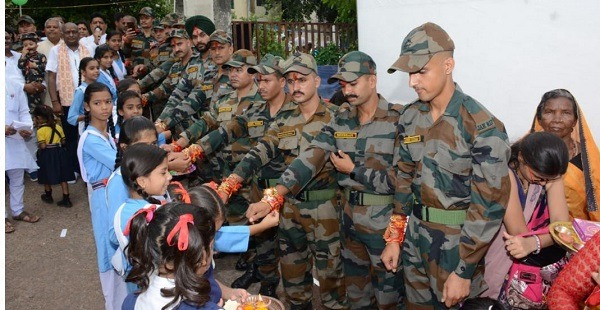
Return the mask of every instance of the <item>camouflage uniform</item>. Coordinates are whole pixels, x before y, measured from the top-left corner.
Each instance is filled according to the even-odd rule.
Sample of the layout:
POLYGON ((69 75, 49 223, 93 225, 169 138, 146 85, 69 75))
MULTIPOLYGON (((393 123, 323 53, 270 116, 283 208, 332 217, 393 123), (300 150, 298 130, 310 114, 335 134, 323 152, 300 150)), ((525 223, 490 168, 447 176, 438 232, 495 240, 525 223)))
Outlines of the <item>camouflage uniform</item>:
MULTIPOLYGON (((170 99, 170 97, 176 87, 182 78, 191 76, 190 74, 194 75, 199 71, 201 60, 200 55, 195 55, 193 54, 187 64, 182 64, 180 60, 172 65, 167 76, 158 87, 146 93, 148 99, 147 101, 153 112, 153 116, 162 114, 165 107, 165 102, 170 99)), ((186 31, 177 29, 172 32, 167 42, 169 42, 173 38, 178 38, 189 39, 186 31)))
MULTIPOLYGON (((25 79, 25 83, 30 83, 34 82, 45 83, 45 69, 47 61, 46 56, 33 50, 33 53, 21 56, 18 61, 18 67, 22 72, 25 79)), ((38 93, 34 94, 27 94, 30 111, 32 111, 38 105, 43 104, 42 99, 43 93, 38 93)), ((37 42, 38 36, 34 33, 21 34, 21 41, 26 40, 33 40, 37 42)))
MULTIPOLYGON (((210 97, 211 99, 211 103, 215 103, 218 99, 234 90, 230 83, 228 73, 227 71, 220 71, 216 76, 213 82, 213 91, 210 97)), ((226 32, 222 30, 216 30, 211 35, 208 44, 210 44, 213 40, 222 44, 228 44, 233 45, 232 40, 230 36, 226 32)))
MULTIPOLYGON (((487 288, 483 279, 483 258, 492 239, 500 227, 510 191, 510 185, 507 166, 510 151, 504 125, 474 99, 466 95, 457 86, 443 115, 433 123, 430 113, 430 103, 418 100, 405 107, 399 122, 404 135, 399 151, 398 174, 395 212, 410 215, 402 255, 402 263, 404 267, 407 302, 408 309, 445 309, 441 301, 444 283, 452 272, 462 278, 471 280, 470 298, 476 297, 487 288)), ((435 24, 427 23, 413 30, 403 42, 401 56, 388 71, 402 70, 408 72, 416 72, 425 66, 434 53, 454 50, 454 44, 445 31, 435 24)))
POLYGON ((178 58, 174 57, 164 62, 159 66, 153 69, 150 73, 145 76, 138 82, 143 93, 151 90, 159 86, 169 75, 169 73, 174 64, 181 60, 178 58))
MULTIPOLYGON (((123 48, 124 54, 128 56, 131 60, 132 68, 140 64, 146 65, 149 69, 151 66, 151 62, 150 51, 151 47, 157 45, 156 39, 152 35, 146 36, 141 30, 136 32, 136 34, 129 44, 125 44, 123 48)), ((155 16, 153 11, 150 7, 145 7, 140 10, 139 15, 147 15, 153 17, 155 16)))
MULTIPOLYGON (((277 182, 290 189, 291 193, 282 207, 278 234, 279 238, 280 260, 283 283, 287 299, 291 304, 293 309, 312 309, 313 278, 312 274, 313 262, 320 285, 319 289, 322 306, 328 309, 343 309, 347 307, 346 293, 341 259, 340 214, 334 168, 328 161, 314 178, 304 187, 297 186, 291 171, 287 169, 277 182)), ((274 121, 265 135, 235 168, 234 173, 245 179, 250 177, 263 166, 282 154, 286 165, 290 164, 307 149, 314 137, 321 131, 322 127, 329 123, 337 110, 336 106, 321 101, 314 114, 308 121, 303 116, 300 108, 296 108, 288 117, 274 121)), ((316 64, 311 56, 302 53, 301 66, 316 70, 316 64)), ((289 70, 298 65, 295 61, 287 69, 289 70)))

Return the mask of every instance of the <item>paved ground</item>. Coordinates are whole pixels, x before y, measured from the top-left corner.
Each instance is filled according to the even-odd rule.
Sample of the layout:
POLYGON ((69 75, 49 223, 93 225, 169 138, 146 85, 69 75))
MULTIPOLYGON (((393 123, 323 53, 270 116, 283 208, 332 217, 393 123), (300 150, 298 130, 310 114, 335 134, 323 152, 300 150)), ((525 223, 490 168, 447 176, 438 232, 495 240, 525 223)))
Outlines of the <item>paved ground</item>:
MULTIPOLYGON (((43 203, 39 197, 43 192, 43 187, 25 177, 26 192, 25 197, 26 210, 40 216, 41 220, 34 224, 15 222, 16 232, 6 235, 5 286, 6 309, 103 309, 104 302, 98 277, 94 243, 87 199, 86 190, 80 179, 77 184, 70 186, 72 199, 74 206, 69 209, 43 203), (61 232, 66 228, 66 237, 60 237, 61 232)), ((238 255, 230 255, 217 260, 216 278, 228 285, 243 273, 233 269, 238 255)), ((59 187, 55 186, 53 195, 56 202, 62 197, 59 187)), ((258 293, 259 284, 254 284, 249 289, 250 293, 258 293)), ((283 298, 281 284, 277 293, 283 298)), ((6 186, 6 202, 8 205, 8 186, 6 186)), ((315 298, 316 305, 319 298, 315 298)))

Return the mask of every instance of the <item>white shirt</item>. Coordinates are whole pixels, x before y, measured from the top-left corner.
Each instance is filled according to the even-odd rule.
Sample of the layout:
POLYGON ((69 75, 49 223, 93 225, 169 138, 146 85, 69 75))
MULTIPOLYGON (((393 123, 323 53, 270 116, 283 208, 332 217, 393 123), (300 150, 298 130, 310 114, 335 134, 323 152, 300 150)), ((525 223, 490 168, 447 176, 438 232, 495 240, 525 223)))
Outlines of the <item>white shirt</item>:
POLYGON ((12 57, 5 57, 5 68, 6 80, 12 79, 20 85, 20 89, 22 90, 25 83, 25 80, 21 70, 18 67, 18 62, 22 54, 11 50, 12 57))
MULTIPOLYGON (((73 86, 75 90, 78 87, 79 83, 79 62, 80 64, 79 48, 73 52, 67 45, 67 51, 68 51, 71 73, 73 77, 73 86)), ((60 45, 52 47, 49 54, 47 58, 46 70, 54 72, 58 74, 58 54, 60 45)), ((56 83, 57 89, 60 89, 59 80, 57 75, 56 83)))
POLYGON ((97 46, 106 43, 106 34, 104 34, 100 37, 99 44, 94 43, 94 35, 92 35, 80 39, 79 43, 84 45, 87 47, 90 52, 91 56, 93 57, 95 50, 97 46))
MULTIPOLYGON (((29 110, 28 101, 24 91, 22 89, 23 85, 15 78, 10 78, 7 73, 5 88, 5 124, 10 125, 15 121, 33 125, 32 119, 29 110)), ((28 149, 25 141, 22 138, 9 136, 5 138, 5 170, 20 169, 27 169, 34 170, 38 168, 36 162, 31 153, 28 149)))
MULTIPOLYGON (((171 297, 167 298, 161 295, 161 289, 165 288, 169 289, 175 287, 174 279, 170 279, 158 276, 159 275, 155 274, 150 276, 148 288, 147 290, 139 295, 135 304, 135 309, 143 310, 160 309, 173 300, 171 297)), ((173 306, 169 307, 169 309, 172 309, 178 305, 177 303, 173 306)))

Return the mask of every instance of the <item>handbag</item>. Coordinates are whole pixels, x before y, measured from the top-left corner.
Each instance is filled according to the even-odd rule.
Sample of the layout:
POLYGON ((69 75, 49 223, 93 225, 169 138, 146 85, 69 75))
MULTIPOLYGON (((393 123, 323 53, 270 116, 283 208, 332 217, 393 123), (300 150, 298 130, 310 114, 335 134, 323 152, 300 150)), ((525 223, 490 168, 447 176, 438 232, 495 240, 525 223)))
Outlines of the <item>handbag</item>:
MULTIPOLYGON (((508 274, 508 282, 506 286, 505 293, 506 302, 513 308, 528 309, 547 309, 546 297, 552 283, 556 278, 567 262, 567 258, 564 255, 556 261, 544 266, 529 265, 527 260, 514 261, 508 274)), ((524 237, 548 233, 548 228, 544 228, 539 230, 522 234, 518 236, 524 237)))

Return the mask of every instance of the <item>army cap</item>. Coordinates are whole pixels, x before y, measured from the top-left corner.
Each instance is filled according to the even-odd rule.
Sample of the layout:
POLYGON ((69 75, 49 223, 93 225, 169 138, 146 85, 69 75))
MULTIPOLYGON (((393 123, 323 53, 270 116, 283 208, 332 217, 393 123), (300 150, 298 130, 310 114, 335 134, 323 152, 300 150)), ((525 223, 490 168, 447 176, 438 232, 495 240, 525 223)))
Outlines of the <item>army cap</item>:
POLYGON ((164 26, 166 25, 171 26, 167 23, 165 23, 165 18, 164 18, 159 22, 158 20, 154 20, 153 25, 153 29, 163 29, 164 31, 165 27, 164 26))
POLYGON ((240 49, 233 53, 230 60, 222 66, 225 68, 230 67, 234 67, 238 68, 244 66, 242 65, 247 65, 252 66, 257 65, 257 57, 250 51, 246 49, 240 49))
MULTIPOLYGON (((162 27, 163 30, 165 25, 166 26, 171 27, 173 23, 173 18, 169 15, 167 15, 161 19, 159 23, 158 23, 160 27, 162 27)), ((156 26, 154 26, 154 28, 159 28, 156 26)), ((155 22, 156 24, 156 21, 155 22)))
POLYGON ((186 20, 185 16, 182 14, 175 13, 171 13, 170 15, 172 14, 172 19, 173 21, 172 26, 185 26, 186 20))
POLYGON ((152 8, 148 7, 144 7, 140 9, 139 14, 140 15, 146 15, 154 18, 155 17, 155 13, 152 8))
POLYGON ((278 65, 284 60, 278 56, 274 56, 271 54, 265 54, 261 59, 260 63, 247 69, 248 73, 253 74, 258 73, 267 75, 272 74, 276 72, 283 75, 283 69, 278 65))
POLYGON ((228 33, 223 30, 215 30, 210 36, 209 40, 209 44, 214 41, 223 44, 232 44, 232 39, 229 35, 228 33))
POLYGON ((392 73, 398 70, 410 73, 418 71, 423 68, 436 53, 447 51, 453 51, 455 47, 454 43, 446 31, 436 24, 428 22, 412 30, 403 41, 400 55, 397 61, 388 69, 388 73, 392 73))
POLYGON ((173 29, 170 34, 167 40, 167 42, 169 42, 174 38, 189 39, 188 33, 183 29, 173 29))
POLYGON ((21 15, 17 21, 17 25, 18 25, 22 22, 26 22, 30 24, 35 24, 35 22, 33 18, 31 16, 27 15, 21 15))
POLYGON ((290 72, 298 72, 304 75, 307 75, 313 72, 317 74, 317 66, 316 61, 312 55, 300 52, 296 52, 290 56, 281 66, 285 68, 284 75, 290 72))
POLYGON ((38 42, 39 40, 39 38, 35 32, 28 32, 30 33, 21 34, 21 41, 30 40, 35 41, 33 42, 38 42))
POLYGON ((376 65, 372 58, 365 53, 358 51, 352 51, 343 56, 338 63, 338 72, 327 80, 329 84, 333 83, 339 80, 347 82, 351 82, 357 79, 361 76, 367 74, 376 75, 376 65))

